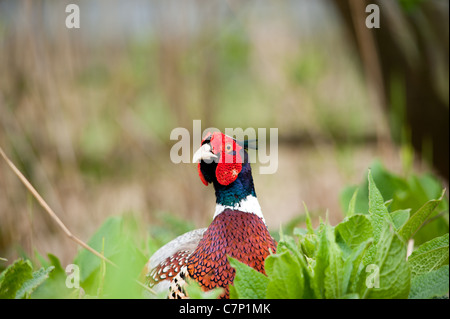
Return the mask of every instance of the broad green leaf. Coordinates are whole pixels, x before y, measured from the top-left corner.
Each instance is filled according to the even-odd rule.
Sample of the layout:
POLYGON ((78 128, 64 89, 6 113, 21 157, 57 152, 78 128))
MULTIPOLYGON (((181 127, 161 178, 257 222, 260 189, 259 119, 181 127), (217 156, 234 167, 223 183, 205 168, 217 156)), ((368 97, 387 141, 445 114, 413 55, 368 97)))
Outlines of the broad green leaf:
POLYGON ((29 298, 32 292, 46 280, 49 278, 49 273, 56 267, 52 266, 51 266, 46 269, 45 268, 41 268, 40 270, 33 272, 32 277, 32 278, 24 282, 20 288, 17 292, 15 297, 16 299, 20 299, 29 298))
POLYGON ((0 274, 0 299, 11 299, 15 298, 17 293, 25 282, 33 278, 32 271, 32 266, 29 260, 18 259, 0 274))
MULTIPOLYGON (((88 245, 97 251, 102 253, 102 245, 104 239, 105 245, 103 253, 106 258, 109 258, 118 252, 118 244, 121 238, 122 222, 123 221, 121 217, 112 217, 107 219, 91 238, 88 243, 88 245)), ((99 269, 101 264, 101 259, 83 248, 74 259, 74 264, 77 264, 80 268, 80 279, 83 283, 87 278, 93 274, 95 270, 99 269)))
POLYGON ((261 273, 247 265, 231 257, 228 258, 228 259, 232 267, 236 269, 236 274, 232 285, 234 288, 230 289, 230 298, 249 299, 261 299, 265 298, 267 287, 269 280, 265 275, 261 273))
POLYGON ((405 240, 410 239, 414 234, 422 225, 424 223, 434 210, 441 202, 445 193, 445 189, 441 195, 439 199, 431 200, 427 202, 413 214, 405 224, 401 227, 399 231, 399 235, 405 240))
MULTIPOLYGON (((387 200, 392 199, 389 209, 393 211, 405 209, 411 209, 411 213, 417 211, 423 204, 429 200, 438 198, 441 194, 442 188, 442 183, 435 177, 430 174, 425 174, 420 176, 410 173, 406 178, 387 171, 378 159, 371 164, 370 171, 383 198, 387 200)), ((434 237, 443 235, 448 232, 449 226, 448 203, 448 199, 444 198, 428 219, 433 218, 432 222, 427 223, 415 233, 414 238, 416 245, 419 245, 434 238, 434 237), (442 212, 446 212, 441 216, 436 216, 442 212)), ((368 181, 366 177, 360 185, 347 187, 341 193, 340 199, 342 210, 347 212, 352 196, 358 187, 359 189, 355 204, 355 212, 364 214, 368 214, 368 181)))
POLYGON ((438 269, 430 272, 424 273, 413 278, 411 284, 411 290, 409 296, 410 299, 429 299, 435 297, 440 297, 449 294, 449 267, 450 266, 446 265, 438 269))
POLYGON ((370 246, 365 257, 365 264, 370 264, 377 252, 378 243, 380 240, 381 234, 386 225, 392 223, 391 217, 384 203, 383 198, 372 177, 371 170, 368 174, 369 194, 369 215, 371 222, 373 231, 372 235, 374 239, 373 245, 370 246))
POLYGON ((301 249, 305 256, 310 257, 308 258, 313 258, 315 253, 317 249, 317 236, 314 234, 309 234, 309 233, 300 238, 300 245, 301 249))
MULTIPOLYGON (((280 254, 284 252, 285 251, 290 251, 297 260, 297 262, 303 266, 307 265, 306 264, 306 261, 304 256, 301 252, 301 242, 297 245, 293 237, 291 236, 284 235, 280 232, 280 240, 277 247, 277 253, 280 254)), ((305 236, 308 235, 307 233, 305 236)), ((301 240, 303 239, 302 237, 301 240)))
POLYGON ((46 267, 54 266, 55 267, 55 271, 62 272, 60 273, 65 273, 65 271, 62 267, 59 259, 54 255, 50 253, 46 255, 48 256, 50 263, 50 265, 46 267))
MULTIPOLYGON (((295 242, 294 238, 290 236, 286 236, 282 235, 277 247, 277 254, 280 254, 284 252, 290 252, 297 261, 303 273, 304 283, 303 294, 303 298, 311 299, 316 295, 312 289, 313 275, 313 270, 316 265, 311 265, 310 261, 314 262, 314 259, 310 258, 302 253, 302 242, 303 238, 301 237, 299 241, 298 246, 295 242)), ((315 237, 317 235, 306 234, 307 237, 313 236, 315 237)), ((313 239, 311 240, 317 241, 317 239, 313 239)))
MULTIPOLYGON (((421 176, 412 175, 407 178, 407 188, 396 191, 394 198, 393 210, 399 209, 410 208, 412 213, 418 211, 427 201, 441 197, 442 191, 442 183, 436 178, 429 174, 425 174, 421 176)), ((427 218, 430 222, 427 222, 415 232, 414 237, 415 244, 418 245, 430 240, 437 236, 441 236, 448 232, 449 228, 448 215, 448 198, 442 198, 441 202, 427 218), (439 216, 436 216, 442 212, 447 212, 439 216), (431 222, 430 218, 434 218, 431 222)))
POLYGON ((46 268, 51 267, 55 267, 49 274, 49 278, 47 279, 32 293, 31 298, 43 299, 58 298, 56 299, 68 298, 73 290, 67 287, 65 281, 67 277, 65 270, 63 269, 59 260, 57 257, 51 254, 47 254, 48 262, 44 257, 40 256, 40 263, 46 268))
POLYGON ((217 287, 213 289, 204 292, 199 283, 191 279, 187 279, 187 283, 185 286, 186 292, 190 299, 218 299, 218 298, 224 291, 224 289, 220 287, 217 287))
MULTIPOLYGON (((372 177, 381 193, 383 198, 390 199, 395 198, 395 194, 400 190, 407 188, 407 183, 404 179, 394 175, 385 169, 379 160, 375 160, 370 166, 370 172, 372 177)), ((356 196, 355 207, 355 212, 365 214, 369 212, 369 207, 368 203, 369 193, 368 180, 366 177, 363 182, 358 187, 354 186, 348 187, 342 191, 341 196, 342 210, 346 211, 357 187, 359 190, 356 196)), ((407 208, 412 206, 403 206, 407 208)))
POLYGON ((118 267, 114 267, 104 263, 104 267, 100 268, 97 272, 100 277, 97 287, 100 288, 95 292, 98 297, 120 299, 127 299, 131 298, 136 299, 142 297, 142 288, 135 282, 147 260, 136 246, 135 242, 125 236, 118 247, 118 253, 112 256, 111 259, 118 267))
MULTIPOLYGON (((408 188, 404 191, 406 191, 405 201, 399 204, 398 206, 408 207, 412 209, 413 211, 417 211, 423 204, 429 200, 439 198, 442 193, 442 183, 438 179, 434 177, 430 174, 424 174, 423 176, 419 176, 413 175, 408 178, 408 188)), ((444 203, 444 200, 439 206, 439 210, 443 210, 448 209, 448 202, 444 203)), ((402 198, 399 197, 399 203, 402 198)))
POLYGON ((325 231, 326 237, 328 244, 329 249, 328 254, 328 267, 326 268, 324 282, 325 294, 325 298, 330 299, 336 299, 340 298, 344 295, 343 286, 343 269, 344 271, 342 253, 335 241, 334 234, 330 225, 326 225, 325 231))
POLYGON ((391 213, 391 215, 393 222, 394 226, 396 229, 397 230, 401 228, 407 221, 410 217, 410 213, 411 209, 400 209, 402 210, 397 210, 391 213))
POLYGON ((321 299, 325 298, 324 284, 325 280, 325 271, 329 264, 329 246, 327 238, 326 229, 326 225, 322 223, 319 227, 318 238, 318 247, 317 252, 315 257, 314 274, 312 285, 315 295, 315 297, 321 299))
POLYGON ((389 225, 386 225, 380 234, 380 240, 378 244, 377 250, 371 264, 365 266, 366 273, 360 277, 359 290, 359 294, 363 299, 367 298, 372 299, 384 299, 407 298, 410 290, 410 280, 411 276, 409 266, 406 260, 406 246, 396 233, 391 230, 389 225))
POLYGON ((73 263, 79 266, 80 274, 80 285, 85 291, 87 295, 108 298, 139 298, 141 289, 142 289, 135 281, 141 271, 148 257, 143 256, 139 249, 142 245, 136 238, 138 227, 137 222, 129 216, 126 215, 122 216, 117 216, 108 218, 87 243, 93 248, 110 260, 116 264, 118 268, 103 262, 103 260, 86 250, 80 250, 73 263))
POLYGON ((232 299, 239 299, 239 294, 236 289, 233 285, 229 285, 229 298, 232 299))
POLYGON ((273 299, 299 299, 303 297, 304 284, 302 268, 296 259, 288 251, 282 252, 284 253, 269 255, 265 260, 265 271, 270 281, 267 286, 266 298, 273 299))
POLYGON ((423 244, 409 256, 408 261, 410 265, 413 278, 414 277, 429 272, 433 271, 449 263, 449 234, 447 233, 446 235, 438 237, 430 241, 423 244))
POLYGON ((366 215, 357 214, 345 219, 344 221, 337 225, 336 224, 335 230, 336 242, 344 252, 344 256, 348 256, 354 248, 358 247, 361 243, 365 242, 372 237, 372 227, 371 223, 369 219, 366 215))
POLYGON ((37 271, 33 272, 32 263, 28 260, 18 259, 0 274, 0 299, 10 299, 14 298, 18 299, 29 298, 32 292, 48 278, 48 274, 55 268, 51 266, 46 269, 44 267, 37 271))
POLYGON ((351 253, 348 257, 344 258, 344 263, 342 273, 342 289, 343 293, 352 293, 356 290, 356 286, 358 282, 358 277, 362 270, 362 262, 364 254, 367 249, 373 240, 370 239, 360 244, 358 247, 353 249, 351 253))
POLYGON ((372 223, 374 240, 378 242, 381 233, 384 227, 386 221, 390 222, 392 221, 389 213, 386 207, 382 196, 373 179, 370 170, 368 175, 369 187, 369 210, 370 218, 372 223))

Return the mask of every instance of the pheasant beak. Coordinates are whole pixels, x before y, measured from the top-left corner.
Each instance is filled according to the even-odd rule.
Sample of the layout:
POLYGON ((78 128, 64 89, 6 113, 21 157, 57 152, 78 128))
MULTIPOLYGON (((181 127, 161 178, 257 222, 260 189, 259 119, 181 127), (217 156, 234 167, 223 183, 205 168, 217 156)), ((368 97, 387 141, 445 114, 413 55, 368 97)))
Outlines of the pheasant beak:
POLYGON ((193 158, 193 163, 199 162, 201 160, 208 160, 212 158, 218 158, 217 155, 213 154, 211 150, 212 149, 210 144, 204 144, 194 153, 193 158))

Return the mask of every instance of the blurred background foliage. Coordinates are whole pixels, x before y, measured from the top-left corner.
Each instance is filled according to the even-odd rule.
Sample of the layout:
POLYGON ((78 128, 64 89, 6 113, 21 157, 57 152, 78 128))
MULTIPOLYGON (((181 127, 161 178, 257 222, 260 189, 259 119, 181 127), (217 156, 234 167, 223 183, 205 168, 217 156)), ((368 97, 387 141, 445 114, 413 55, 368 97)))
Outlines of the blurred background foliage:
MULTIPOLYGON (((109 216, 131 215, 141 233, 150 231, 158 238, 143 251, 149 253, 176 235, 195 227, 205 227, 211 219, 214 206, 214 192, 200 183, 195 165, 170 162, 170 132, 177 127, 186 127, 192 134, 192 121, 200 118, 203 127, 278 128, 279 138, 278 172, 272 175, 259 175, 256 163, 253 173, 258 196, 270 229, 303 221, 304 201, 313 217, 323 216, 328 208, 330 224, 336 224, 345 216, 346 204, 354 188, 345 186, 359 184, 376 157, 383 168, 406 181, 416 174, 433 174, 433 189, 448 184, 449 145, 448 40, 448 0, 408 1, 309 0, 259 1, 217 0, 155 1, 100 1, 0 0, 0 145, 74 233, 86 242, 109 216), (78 4, 81 11, 81 29, 67 29, 65 6, 70 3, 78 4), (367 14, 364 9, 369 2, 380 5, 380 29, 367 29, 364 24, 367 14)), ((0 163, 0 257, 12 260, 18 256, 52 253, 65 265, 77 257, 77 248, 46 215, 5 164, 0 163)), ((403 190, 411 185, 402 181, 403 190)))

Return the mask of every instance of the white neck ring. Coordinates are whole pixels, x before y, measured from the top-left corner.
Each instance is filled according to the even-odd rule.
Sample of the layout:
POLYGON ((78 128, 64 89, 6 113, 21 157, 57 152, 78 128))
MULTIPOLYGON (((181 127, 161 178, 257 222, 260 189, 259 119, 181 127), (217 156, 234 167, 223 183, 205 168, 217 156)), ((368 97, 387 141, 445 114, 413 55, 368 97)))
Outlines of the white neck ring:
POLYGON ((261 208, 258 201, 256 197, 252 195, 248 195, 247 197, 243 199, 238 203, 233 206, 227 205, 216 204, 215 213, 213 219, 225 210, 228 209, 234 210, 238 210, 243 212, 252 213, 256 215, 262 219, 265 224, 266 224, 264 217, 262 213, 261 208))

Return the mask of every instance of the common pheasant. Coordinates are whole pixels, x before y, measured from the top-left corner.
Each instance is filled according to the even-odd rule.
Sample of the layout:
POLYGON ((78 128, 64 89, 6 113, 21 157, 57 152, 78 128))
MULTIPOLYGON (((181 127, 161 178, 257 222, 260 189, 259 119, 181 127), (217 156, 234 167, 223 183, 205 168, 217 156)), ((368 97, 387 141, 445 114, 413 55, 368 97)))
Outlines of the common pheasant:
POLYGON ((266 223, 256 196, 247 150, 247 145, 219 132, 208 133, 202 141, 201 146, 193 157, 193 162, 198 162, 198 173, 204 185, 213 184, 216 197, 216 205, 213 220, 208 228, 199 229, 183 234, 165 245, 153 254, 146 266, 147 277, 147 284, 157 291, 168 289, 170 298, 183 298, 187 297, 184 287, 186 277, 194 279, 206 291, 216 287, 225 288, 220 298, 229 298, 229 285, 233 283, 235 271, 230 265, 227 256, 230 256, 252 267, 258 271, 264 273, 264 259, 272 252, 276 252, 276 243, 269 233, 266 223))

